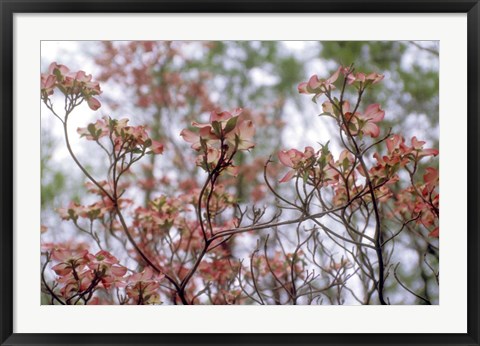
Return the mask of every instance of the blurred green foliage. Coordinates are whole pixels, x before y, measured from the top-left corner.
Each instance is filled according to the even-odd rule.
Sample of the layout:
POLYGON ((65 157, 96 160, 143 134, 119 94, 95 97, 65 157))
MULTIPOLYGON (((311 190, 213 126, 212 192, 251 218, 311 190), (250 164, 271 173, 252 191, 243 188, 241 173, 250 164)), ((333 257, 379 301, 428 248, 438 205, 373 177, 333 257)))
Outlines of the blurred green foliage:
POLYGON ((65 175, 61 170, 57 169, 51 165, 52 156, 54 152, 56 141, 52 135, 46 129, 42 129, 41 140, 41 209, 44 210, 48 208, 52 208, 54 205, 54 200, 59 193, 63 193, 65 186, 65 175))
MULTIPOLYGON (((439 55, 437 42, 429 41, 421 42, 399 41, 332 41, 319 43, 321 47, 320 59, 347 65, 354 64, 358 71, 377 72, 387 75, 380 88, 372 88, 364 100, 369 103, 380 103, 387 113, 392 109, 398 116, 385 118, 386 125, 406 130, 403 125, 404 118, 411 114, 424 114, 428 120, 430 128, 434 128, 438 125, 439 103, 439 55)), ((438 134, 436 138, 432 138, 438 145, 438 134)))

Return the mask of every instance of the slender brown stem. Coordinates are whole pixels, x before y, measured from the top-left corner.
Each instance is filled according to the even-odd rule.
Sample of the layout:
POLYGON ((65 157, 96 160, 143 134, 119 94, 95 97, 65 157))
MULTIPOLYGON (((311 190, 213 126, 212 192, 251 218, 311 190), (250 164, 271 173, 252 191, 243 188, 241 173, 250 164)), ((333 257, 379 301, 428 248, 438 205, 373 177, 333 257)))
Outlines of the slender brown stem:
POLYGON ((79 161, 73 151, 70 144, 68 133, 68 117, 70 113, 68 111, 65 116, 65 120, 63 123, 65 142, 66 140, 66 145, 70 155, 74 161, 88 179, 94 184, 113 202, 114 200, 113 198, 90 174, 79 161))
POLYGON ((47 259, 45 263, 42 268, 41 275, 41 279, 44 286, 52 297, 54 299, 60 303, 62 305, 66 305, 54 292, 47 283, 45 277, 45 270, 50 260, 49 256, 47 254, 47 259))
MULTIPOLYGON (((355 149, 355 155, 359 161, 365 174, 366 184, 368 185, 374 211, 375 219, 376 223, 374 236, 375 242, 375 247, 379 268, 378 288, 377 289, 380 302, 383 305, 387 305, 383 295, 384 285, 384 263, 382 249, 381 220, 374 188, 368 172, 368 168, 363 157, 363 153, 360 149, 351 132, 349 126, 349 120, 347 123, 343 109, 344 96, 344 92, 348 75, 345 77, 340 98, 340 105, 337 105, 331 97, 330 93, 326 93, 329 100, 337 109, 341 116, 344 127, 350 141, 353 145, 355 149)), ((353 111, 352 112, 352 117, 354 116, 361 102, 363 93, 365 89, 361 87, 359 91, 357 101, 353 111)))

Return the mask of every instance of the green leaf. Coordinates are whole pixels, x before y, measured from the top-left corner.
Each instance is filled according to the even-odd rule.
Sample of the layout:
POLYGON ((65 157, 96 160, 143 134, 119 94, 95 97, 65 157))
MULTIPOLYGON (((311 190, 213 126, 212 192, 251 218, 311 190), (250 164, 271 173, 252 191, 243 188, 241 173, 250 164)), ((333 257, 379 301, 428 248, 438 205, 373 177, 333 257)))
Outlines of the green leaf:
POLYGON ((307 170, 306 172, 304 172, 302 177, 303 179, 304 184, 305 184, 307 183, 309 174, 307 170))
POLYGON ((94 138, 98 137, 96 136, 97 130, 94 124, 92 123, 90 123, 87 127, 87 129, 94 138))
POLYGON ((216 136, 219 137, 221 137, 222 130, 221 127, 221 123, 217 121, 213 121, 212 123, 212 127, 216 136))
POLYGON ((349 158, 344 158, 344 160, 342 162, 342 167, 344 172, 346 172, 348 168, 350 163, 348 159, 349 158))
POLYGON ((117 121, 116 119, 112 119, 109 115, 108 119, 109 121, 109 129, 111 133, 115 128, 116 127, 118 122, 117 121))
POLYGON ((73 209, 68 209, 68 214, 70 218, 71 219, 75 221, 79 218, 78 217, 75 213, 73 209))
POLYGON ((224 131, 225 134, 233 130, 236 126, 238 118, 238 116, 234 117, 233 117, 228 120, 226 125, 224 131))
POLYGON ((327 156, 330 152, 329 147, 329 142, 331 141, 327 141, 327 143, 323 145, 322 146, 321 150, 322 154, 323 155, 327 156))
POLYGON ((97 218, 100 214, 100 209, 95 209, 91 210, 88 214, 90 220, 93 220, 97 218))
POLYGON ((206 140, 201 137, 200 136, 200 141, 201 147, 203 152, 207 152, 207 147, 206 140))
POLYGON ((60 70, 57 68, 55 68, 53 72, 53 73, 56 77, 58 81, 60 81, 64 78, 63 77, 60 70))

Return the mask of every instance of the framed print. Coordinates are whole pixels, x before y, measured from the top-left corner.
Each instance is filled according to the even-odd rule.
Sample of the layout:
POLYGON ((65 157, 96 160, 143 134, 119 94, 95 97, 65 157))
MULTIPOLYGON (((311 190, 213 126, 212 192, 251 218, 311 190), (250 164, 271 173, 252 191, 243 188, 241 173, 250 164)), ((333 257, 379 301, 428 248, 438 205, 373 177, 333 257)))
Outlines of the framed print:
POLYGON ((2 1, 2 193, 1 340, 4 345, 37 344, 192 344, 425 344, 478 345, 478 167, 479 1, 452 2, 444 1, 393 3, 383 1, 244 2, 127 2, 94 1, 78 3, 2 1))

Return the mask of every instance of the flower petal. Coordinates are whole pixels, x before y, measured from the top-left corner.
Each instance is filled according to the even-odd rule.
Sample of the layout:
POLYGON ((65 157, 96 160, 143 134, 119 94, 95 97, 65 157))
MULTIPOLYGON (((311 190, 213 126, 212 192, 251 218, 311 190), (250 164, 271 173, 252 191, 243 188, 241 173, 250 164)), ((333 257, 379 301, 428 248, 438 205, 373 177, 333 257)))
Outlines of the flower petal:
POLYGON ((290 181, 295 175, 296 172, 294 170, 290 170, 283 178, 279 180, 279 183, 282 183, 290 181))

